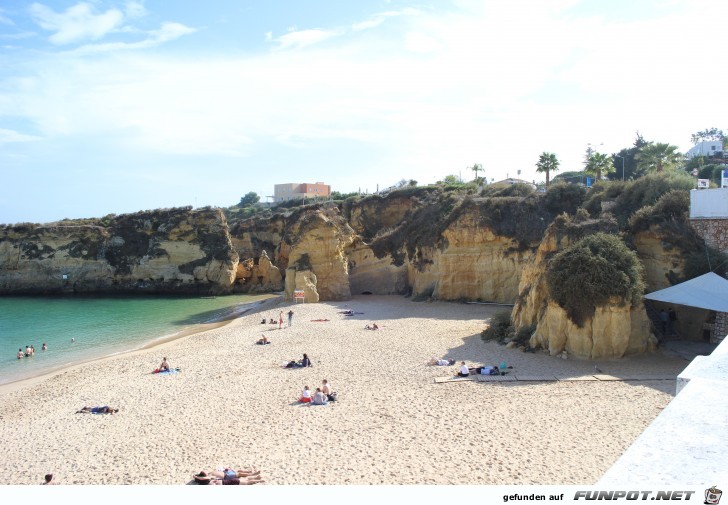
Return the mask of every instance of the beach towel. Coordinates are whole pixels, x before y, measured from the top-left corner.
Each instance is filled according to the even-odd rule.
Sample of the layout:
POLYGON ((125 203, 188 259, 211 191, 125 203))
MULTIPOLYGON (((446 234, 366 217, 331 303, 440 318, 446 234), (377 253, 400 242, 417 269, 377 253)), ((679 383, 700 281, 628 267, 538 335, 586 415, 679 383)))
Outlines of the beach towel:
POLYGON ((315 319, 311 320, 311 322, 328 322, 331 320, 327 319, 315 319))
POLYGON ((178 373, 176 372, 181 372, 181 368, 177 367, 178 368, 174 368, 167 370, 161 371, 158 369, 152 370, 152 374, 164 375, 178 373))

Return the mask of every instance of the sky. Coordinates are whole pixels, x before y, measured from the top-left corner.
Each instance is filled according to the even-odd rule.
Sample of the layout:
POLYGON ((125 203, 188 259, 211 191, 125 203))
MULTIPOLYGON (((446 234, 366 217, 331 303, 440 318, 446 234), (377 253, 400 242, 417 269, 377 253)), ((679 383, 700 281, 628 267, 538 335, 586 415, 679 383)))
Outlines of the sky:
POLYGON ((711 127, 727 129, 728 103, 721 93, 728 69, 722 57, 728 5, 718 0, 359 0, 355 2, 326 0, 230 0, 186 1, 138 0, 40 1, 0 1, 0 223, 43 222, 180 206, 231 206, 252 190, 266 201, 276 183, 321 182, 340 192, 372 192, 412 179, 428 185, 450 174, 471 180, 473 163, 482 164, 487 180, 511 177, 542 181, 534 166, 543 151, 556 153, 562 171, 581 170, 587 147, 609 154, 631 146, 638 131, 647 141, 668 142, 687 152, 692 134, 711 127))

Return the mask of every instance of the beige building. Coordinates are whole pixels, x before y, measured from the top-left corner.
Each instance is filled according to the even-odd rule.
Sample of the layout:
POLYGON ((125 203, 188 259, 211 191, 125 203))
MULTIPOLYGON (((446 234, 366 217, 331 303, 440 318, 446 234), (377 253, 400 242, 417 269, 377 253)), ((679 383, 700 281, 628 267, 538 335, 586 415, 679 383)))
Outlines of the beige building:
POLYGON ((296 183, 278 184, 274 185, 274 202, 283 202, 296 199, 329 197, 331 192, 330 186, 319 181, 314 184, 306 183, 296 183))

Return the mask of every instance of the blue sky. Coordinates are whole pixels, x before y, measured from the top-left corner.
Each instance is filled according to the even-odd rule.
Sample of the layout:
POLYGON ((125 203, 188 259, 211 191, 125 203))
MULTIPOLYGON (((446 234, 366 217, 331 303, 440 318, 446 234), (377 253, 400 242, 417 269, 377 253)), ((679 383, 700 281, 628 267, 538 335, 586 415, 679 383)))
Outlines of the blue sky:
POLYGON ((637 129, 646 139, 674 144, 687 151, 692 133, 721 124, 728 111, 721 87, 728 71, 722 57, 728 7, 718 0, 523 0, 221 1, 22 1, 0 2, 0 223, 41 222, 175 206, 232 206, 248 191, 270 196, 275 183, 322 181, 343 192, 384 188, 406 178, 429 184, 450 174, 473 178, 467 167, 480 162, 490 180, 516 176, 543 181, 534 166, 541 151, 556 152, 563 170, 579 170, 589 142, 607 154, 632 145, 637 129))

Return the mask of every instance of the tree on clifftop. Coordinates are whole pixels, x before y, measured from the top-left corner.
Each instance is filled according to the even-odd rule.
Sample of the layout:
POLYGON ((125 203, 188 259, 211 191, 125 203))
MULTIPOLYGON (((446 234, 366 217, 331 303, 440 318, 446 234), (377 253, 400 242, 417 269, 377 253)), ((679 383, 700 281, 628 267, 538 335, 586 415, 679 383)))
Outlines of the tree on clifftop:
POLYGON ((596 308, 611 303, 614 296, 624 303, 635 305, 639 303, 645 289, 643 267, 636 253, 630 250, 619 237, 602 233, 595 233, 573 244, 553 257, 549 264, 546 274, 547 283, 550 295, 566 312, 569 318, 580 327, 594 314, 596 308))
POLYGON ((594 175, 597 181, 602 179, 602 174, 608 174, 614 172, 615 169, 612 157, 606 154, 596 152, 588 156, 584 172, 594 175))
POLYGON ((540 156, 538 161, 536 165, 537 169, 537 172, 546 174, 546 186, 548 186, 550 181, 550 172, 558 171, 559 163, 558 159, 554 153, 543 152, 540 156))
POLYGON ((254 204, 259 202, 260 198, 255 192, 250 192, 246 194, 246 195, 242 197, 238 206, 242 208, 242 207, 246 207, 254 204))
POLYGON ((661 171, 674 168, 682 162, 683 157, 678 151, 678 147, 665 143, 649 143, 640 150, 635 157, 638 162, 638 167, 650 171, 663 172, 661 171))

